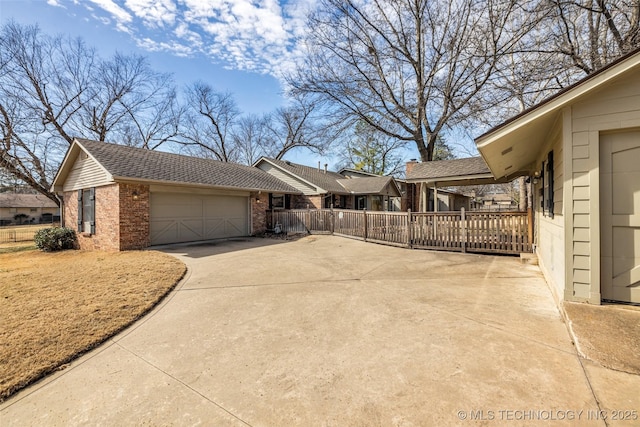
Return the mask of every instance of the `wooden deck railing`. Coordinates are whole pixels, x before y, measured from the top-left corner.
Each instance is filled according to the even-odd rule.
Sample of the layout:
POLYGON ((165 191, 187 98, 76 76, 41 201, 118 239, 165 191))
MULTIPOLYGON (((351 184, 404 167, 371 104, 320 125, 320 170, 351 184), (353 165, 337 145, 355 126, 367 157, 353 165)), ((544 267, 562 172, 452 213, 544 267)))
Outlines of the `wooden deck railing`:
POLYGON ((318 210, 276 210, 269 212, 268 223, 270 228, 292 233, 331 233, 380 243, 417 248, 470 252, 515 254, 532 252, 528 213, 524 212, 490 212, 466 211, 417 213, 409 212, 376 212, 330 209, 318 210))

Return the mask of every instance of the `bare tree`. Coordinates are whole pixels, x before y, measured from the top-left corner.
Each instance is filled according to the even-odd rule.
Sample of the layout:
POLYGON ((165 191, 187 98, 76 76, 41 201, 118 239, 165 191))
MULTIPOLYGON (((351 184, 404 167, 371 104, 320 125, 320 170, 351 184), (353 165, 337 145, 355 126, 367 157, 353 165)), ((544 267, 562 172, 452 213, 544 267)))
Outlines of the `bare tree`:
POLYGON ((569 65, 585 74, 589 74, 612 61, 616 58, 635 49, 640 46, 640 3, 636 0, 550 0, 555 13, 553 17, 556 23, 556 30, 553 34, 551 50, 560 54, 567 60, 569 65))
POLYGON ((270 116, 247 115, 238 120, 233 134, 234 144, 238 152, 239 161, 245 164, 250 165, 254 164, 260 157, 268 155, 264 149, 274 145, 273 138, 270 131, 268 122, 270 116))
POLYGON ((478 1, 474 0, 447 1, 443 0, 374 0, 365 3, 349 0, 323 0, 319 9, 310 19, 311 32, 307 41, 308 53, 296 72, 286 79, 294 92, 312 94, 330 103, 334 113, 345 119, 362 120, 379 131, 399 140, 414 142, 423 161, 432 160, 436 140, 447 128, 476 113, 482 106, 477 104, 479 94, 493 75, 499 62, 535 24, 537 16, 526 12, 524 8, 530 2, 497 0, 478 1))
POLYGON ((182 134, 183 138, 181 144, 188 148, 190 152, 207 157, 212 157, 225 162, 238 160, 239 156, 232 136, 232 132, 240 113, 231 94, 218 92, 206 83, 200 81, 191 85, 186 91, 188 111, 185 117, 184 126, 182 134))
POLYGON ((91 83, 93 91, 91 98, 82 103, 80 121, 84 133, 97 140, 104 141, 109 137, 130 135, 132 128, 136 129, 137 141, 134 145, 148 147, 150 140, 157 140, 154 145, 158 145, 158 140, 168 139, 175 135, 175 125, 170 125, 175 118, 175 91, 171 75, 164 73, 158 73, 151 69, 146 58, 138 55, 124 55, 117 52, 112 58, 98 62, 96 72, 92 77, 91 83))
POLYGON ((180 143, 180 128, 183 117, 186 113, 186 107, 178 102, 176 91, 174 87, 170 86, 161 91, 162 95, 154 99, 149 100, 144 107, 144 115, 127 108, 126 110, 129 117, 119 129, 121 144, 141 147, 153 150, 168 143, 180 143))
POLYGON ((171 138, 175 133, 175 123, 168 124, 169 111, 175 106, 175 92, 170 76, 153 72, 143 57, 116 54, 112 59, 103 60, 80 39, 52 37, 42 33, 37 26, 24 26, 11 22, 0 27, 0 168, 44 195, 57 202, 50 190, 52 180, 65 153, 75 136, 130 144, 152 148, 171 138))
POLYGON ((296 148, 302 147, 317 153, 322 153, 327 150, 337 132, 341 130, 339 126, 332 126, 323 118, 319 104, 304 96, 297 96, 292 99, 290 105, 279 108, 273 113, 268 116, 267 123, 270 133, 269 146, 265 147, 265 151, 268 156, 278 159, 282 159, 286 153, 296 148))

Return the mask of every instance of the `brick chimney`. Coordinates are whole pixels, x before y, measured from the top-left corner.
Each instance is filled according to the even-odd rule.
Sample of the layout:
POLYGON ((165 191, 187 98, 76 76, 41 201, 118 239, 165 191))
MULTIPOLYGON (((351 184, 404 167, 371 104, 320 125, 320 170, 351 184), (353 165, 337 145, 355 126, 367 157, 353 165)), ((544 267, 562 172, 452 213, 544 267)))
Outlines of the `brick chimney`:
POLYGON ((417 160, 418 159, 410 159, 410 161, 406 163, 406 176, 408 177, 414 166, 418 163, 417 160))

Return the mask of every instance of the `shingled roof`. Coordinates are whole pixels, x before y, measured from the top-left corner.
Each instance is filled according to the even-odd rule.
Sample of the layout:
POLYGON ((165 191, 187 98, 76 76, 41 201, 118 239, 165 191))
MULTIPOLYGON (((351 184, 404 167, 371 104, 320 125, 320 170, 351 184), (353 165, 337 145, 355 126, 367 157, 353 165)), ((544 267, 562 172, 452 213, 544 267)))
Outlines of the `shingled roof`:
POLYGON ((340 195, 359 194, 357 195, 372 194, 382 194, 389 182, 393 181, 393 178, 389 176, 379 176, 348 169, 343 169, 343 171, 351 171, 362 175, 358 177, 351 177, 345 176, 340 173, 294 163, 287 161, 269 158, 261 158, 255 165, 257 166, 260 162, 265 161, 290 174, 309 183, 325 192, 340 195))
POLYGON ((350 193, 342 186, 337 182, 340 180, 345 180, 345 177, 335 172, 325 170, 303 165, 281 160, 269 158, 265 158, 265 160, 292 174, 297 176, 330 193, 337 194, 348 194, 350 193))
POLYGON ((169 153, 83 139, 76 139, 75 142, 91 156, 116 180, 133 180, 138 181, 202 185, 221 188, 245 190, 256 190, 299 194, 298 190, 263 171, 253 167, 233 163, 169 153))
POLYGON ((434 161, 417 163, 407 172, 407 180, 427 180, 456 177, 460 177, 478 175, 492 175, 483 157, 476 157, 448 160, 434 161))
POLYGON ((9 193, 0 193, 0 208, 58 208, 57 204, 50 199, 41 194, 31 194, 9 193))
MULTIPOLYGON (((389 176, 379 176, 375 177, 365 177, 349 179, 343 179, 338 182, 352 194, 378 194, 382 193, 387 185, 393 181, 393 178, 389 176)), ((399 196, 399 191, 396 190, 399 196)))

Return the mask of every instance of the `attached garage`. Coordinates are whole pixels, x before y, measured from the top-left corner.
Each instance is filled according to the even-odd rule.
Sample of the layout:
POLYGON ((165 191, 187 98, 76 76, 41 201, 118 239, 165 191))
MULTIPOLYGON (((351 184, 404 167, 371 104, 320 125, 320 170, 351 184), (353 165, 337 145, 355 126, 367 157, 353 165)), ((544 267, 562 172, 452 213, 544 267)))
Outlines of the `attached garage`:
POLYGON ((151 245, 185 242, 222 238, 245 236, 249 235, 249 196, 209 195, 188 194, 180 193, 161 193, 151 192, 150 199, 150 233, 151 245))
POLYGON ((65 156, 52 188, 63 200, 64 224, 77 229, 78 245, 81 249, 122 250, 141 249, 153 245, 201 241, 255 235, 267 230, 267 211, 272 194, 285 195, 301 194, 297 189, 260 169, 250 166, 83 139, 75 139, 65 156), (88 221, 91 227, 83 226, 88 221), (85 212, 88 218, 84 221, 85 212))

